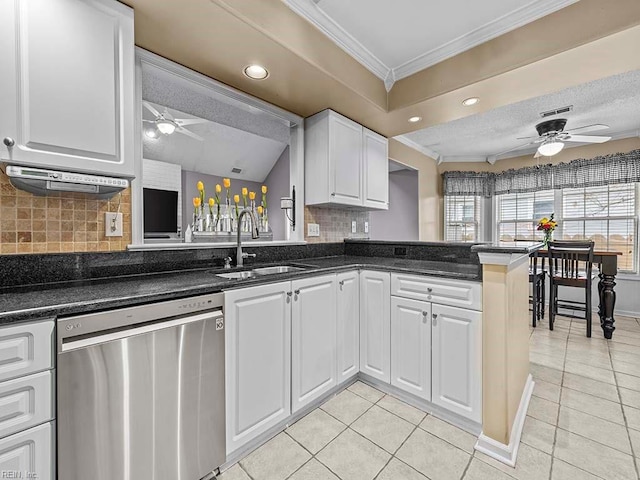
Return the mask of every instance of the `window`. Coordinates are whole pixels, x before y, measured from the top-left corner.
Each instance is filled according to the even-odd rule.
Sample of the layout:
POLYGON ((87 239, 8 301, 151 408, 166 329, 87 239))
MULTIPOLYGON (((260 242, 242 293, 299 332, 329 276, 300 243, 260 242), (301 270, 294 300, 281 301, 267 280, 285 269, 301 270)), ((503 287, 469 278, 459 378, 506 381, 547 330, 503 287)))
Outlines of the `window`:
POLYGON ((479 240, 479 223, 481 215, 481 198, 476 196, 445 196, 445 238, 447 241, 464 242, 471 242, 479 240))
POLYGON ((537 224, 541 218, 550 216, 554 211, 554 190, 545 190, 540 192, 505 194, 497 197, 497 211, 498 237, 500 241, 509 242, 520 240, 541 240, 544 236, 543 232, 536 230, 537 224))
POLYGON ((595 250, 612 250, 622 252, 622 256, 618 258, 618 270, 631 271, 635 270, 636 262, 637 203, 636 194, 637 190, 635 184, 620 184, 597 187, 566 189, 562 190, 562 221, 560 225, 562 239, 573 240, 589 239, 595 241, 595 250))

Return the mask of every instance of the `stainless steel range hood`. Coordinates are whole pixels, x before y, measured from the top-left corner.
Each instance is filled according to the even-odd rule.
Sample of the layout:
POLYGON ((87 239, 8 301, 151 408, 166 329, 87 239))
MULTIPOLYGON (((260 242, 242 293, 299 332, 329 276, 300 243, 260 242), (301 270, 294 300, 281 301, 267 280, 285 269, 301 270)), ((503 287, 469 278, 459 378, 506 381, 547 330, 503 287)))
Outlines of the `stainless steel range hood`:
POLYGON ((13 185, 17 188, 41 196, 54 192, 77 192, 90 194, 98 198, 109 198, 129 187, 129 181, 125 179, 87 174, 67 172, 11 165, 7 165, 6 174, 13 185))

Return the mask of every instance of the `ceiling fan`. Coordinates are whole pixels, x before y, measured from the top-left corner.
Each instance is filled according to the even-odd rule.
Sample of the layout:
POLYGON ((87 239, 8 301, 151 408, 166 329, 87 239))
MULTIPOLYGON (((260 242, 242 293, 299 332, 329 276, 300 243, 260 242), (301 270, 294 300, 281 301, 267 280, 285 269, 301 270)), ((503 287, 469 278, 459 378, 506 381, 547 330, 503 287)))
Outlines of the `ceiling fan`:
POLYGON ((155 116, 155 120, 143 120, 143 122, 149 123, 155 125, 155 130, 144 131, 150 138, 158 138, 157 131, 165 135, 170 135, 175 132, 180 133, 200 141, 205 139, 184 127, 187 125, 199 124, 208 122, 208 120, 196 118, 192 119, 184 119, 174 118, 168 111, 166 107, 163 113, 160 113, 153 105, 146 101, 143 101, 143 105, 155 116))
POLYGON ((588 133, 608 129, 609 125, 597 124, 584 126, 565 131, 564 128, 568 119, 552 119, 540 123, 535 126, 538 133, 538 137, 521 137, 517 139, 522 140, 535 139, 527 143, 497 154, 496 157, 516 150, 520 150, 526 146, 540 144, 534 157, 535 158, 542 156, 552 156, 557 154, 565 147, 565 142, 588 143, 604 143, 612 138, 609 136, 603 136, 583 135, 583 133, 588 133))

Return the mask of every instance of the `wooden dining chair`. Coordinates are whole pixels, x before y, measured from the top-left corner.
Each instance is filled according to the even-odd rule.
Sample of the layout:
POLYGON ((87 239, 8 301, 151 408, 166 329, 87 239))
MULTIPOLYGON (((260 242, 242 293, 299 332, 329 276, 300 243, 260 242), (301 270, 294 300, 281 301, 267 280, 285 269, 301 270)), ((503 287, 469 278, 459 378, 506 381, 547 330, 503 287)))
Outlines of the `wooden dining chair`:
POLYGON ((593 272, 592 274, 594 241, 555 241, 548 244, 548 251, 550 286, 550 297, 549 329, 553 330, 554 321, 559 308, 584 312, 584 317, 573 315, 562 315, 574 318, 584 318, 586 322, 587 337, 591 337, 592 327, 592 290, 593 272), (585 301, 582 302, 558 299, 558 286, 578 288, 584 289, 585 301))
POLYGON ((540 320, 544 319, 546 282, 545 257, 540 256, 537 252, 530 255, 529 276, 529 282, 532 286, 532 292, 529 298, 529 304, 531 305, 532 317, 532 326, 535 327, 540 320))

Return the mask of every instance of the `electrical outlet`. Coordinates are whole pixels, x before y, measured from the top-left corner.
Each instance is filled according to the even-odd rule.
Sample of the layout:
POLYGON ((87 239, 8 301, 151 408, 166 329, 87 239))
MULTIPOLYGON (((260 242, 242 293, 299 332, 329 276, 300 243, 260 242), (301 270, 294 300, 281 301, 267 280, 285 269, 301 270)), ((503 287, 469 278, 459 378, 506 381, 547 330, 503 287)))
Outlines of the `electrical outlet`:
POLYGON ((369 233, 369 223, 370 222, 366 221, 364 223, 364 233, 369 233))
POLYGON ((122 213, 105 212, 105 237, 123 237, 123 217, 122 213))
POLYGON ((319 224, 314 224, 310 223, 308 224, 307 225, 307 230, 308 228, 307 235, 309 237, 319 237, 320 235, 320 228, 319 224))
POLYGON ((357 223, 354 219, 351 223, 351 233, 356 233, 357 231, 357 223))

